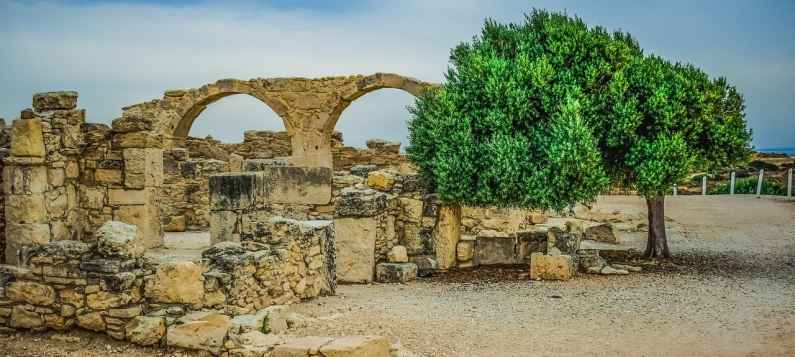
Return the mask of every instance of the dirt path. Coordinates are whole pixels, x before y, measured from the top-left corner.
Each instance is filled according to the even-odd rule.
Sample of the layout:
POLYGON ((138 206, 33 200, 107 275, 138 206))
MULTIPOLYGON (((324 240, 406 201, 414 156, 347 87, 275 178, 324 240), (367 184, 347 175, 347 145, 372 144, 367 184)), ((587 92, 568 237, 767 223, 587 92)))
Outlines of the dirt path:
MULTIPOLYGON (((483 271, 476 274, 461 273, 423 280, 405 285, 340 286, 338 296, 323 298, 298 305, 293 309, 312 319, 308 327, 290 331, 297 335, 330 335, 373 334, 389 336, 417 353, 429 356, 795 356, 795 202, 749 197, 708 196, 681 196, 667 200, 666 210, 672 251, 677 257, 674 265, 627 276, 582 276, 570 282, 528 282, 524 271, 483 271)), ((45 335, 0 336, 0 356, 155 356, 163 353, 121 345, 96 335, 78 334, 80 342, 64 342, 45 335)), ((645 212, 644 202, 636 197, 603 197, 594 208, 596 214, 611 214, 615 211, 642 216, 645 212)), ((626 233, 627 245, 642 247, 644 232, 626 233)))

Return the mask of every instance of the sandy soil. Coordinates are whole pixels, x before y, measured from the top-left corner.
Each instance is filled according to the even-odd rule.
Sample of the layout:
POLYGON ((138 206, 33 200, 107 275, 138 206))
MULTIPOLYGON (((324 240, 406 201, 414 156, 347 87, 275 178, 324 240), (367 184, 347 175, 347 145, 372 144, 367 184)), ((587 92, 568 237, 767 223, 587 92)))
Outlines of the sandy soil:
MULTIPOLYGON (((672 263, 649 267, 643 272, 625 276, 581 276, 570 282, 529 282, 525 271, 497 269, 475 273, 457 272, 404 285, 368 285, 340 286, 337 296, 322 298, 298 305, 292 309, 310 318, 310 326, 290 331, 296 335, 329 335, 374 334, 387 336, 419 354, 431 356, 795 356, 795 202, 769 198, 714 196, 681 196, 668 199, 666 206, 671 248, 676 257, 672 263)), ((157 356, 163 352, 126 346, 97 335, 71 332, 67 337, 78 337, 80 341, 64 342, 63 335, 0 335, 0 356, 157 356)), ((644 202, 639 198, 610 196, 600 199, 591 215, 609 217, 618 213, 632 220, 627 227, 641 223, 645 210, 644 202)), ((645 232, 624 233, 627 246, 642 247, 645 232)))

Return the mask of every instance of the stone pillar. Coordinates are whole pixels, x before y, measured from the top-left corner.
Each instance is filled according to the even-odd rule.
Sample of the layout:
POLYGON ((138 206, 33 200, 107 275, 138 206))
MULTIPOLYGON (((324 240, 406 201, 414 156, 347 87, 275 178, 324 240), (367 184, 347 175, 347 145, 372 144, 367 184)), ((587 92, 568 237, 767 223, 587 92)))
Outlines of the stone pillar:
POLYGON ((455 267, 457 257, 456 252, 457 245, 460 240, 461 234, 461 207, 458 205, 441 205, 439 208, 437 223, 432 236, 432 243, 440 270, 446 270, 455 267))
POLYGON ((5 259, 7 264, 19 265, 24 263, 26 252, 36 246, 48 243, 52 239, 45 204, 45 193, 47 189, 47 169, 45 165, 45 151, 41 120, 32 117, 31 112, 23 112, 23 119, 14 120, 12 128, 12 137, 10 155, 6 160, 3 172, 4 177, 3 182, 5 195, 5 215, 6 221, 5 234, 6 238, 5 259))
POLYGON ((385 220, 387 213, 387 195, 371 189, 359 189, 347 188, 342 190, 335 203, 335 215, 334 222, 335 232, 337 276, 338 281, 352 283, 368 283, 373 281, 376 262, 376 243, 379 239, 378 234, 382 231, 379 227, 382 220, 385 220))

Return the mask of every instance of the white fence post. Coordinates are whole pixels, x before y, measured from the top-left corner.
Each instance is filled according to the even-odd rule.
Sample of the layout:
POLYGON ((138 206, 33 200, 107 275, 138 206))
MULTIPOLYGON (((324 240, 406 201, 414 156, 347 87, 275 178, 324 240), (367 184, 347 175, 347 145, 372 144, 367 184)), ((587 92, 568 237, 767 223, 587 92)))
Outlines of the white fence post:
POLYGON ((735 191, 735 186, 736 172, 734 171, 732 171, 730 177, 730 195, 734 195, 735 191))
POLYGON ((677 196, 678 194, 678 188, 676 184, 674 184, 673 187, 673 196, 677 196))
POLYGON ((788 181, 787 188, 787 195, 788 199, 792 198, 793 178, 793 168, 789 168, 788 170, 788 174, 787 183, 788 181))
POLYGON ((702 178, 702 195, 707 195, 707 177, 705 174, 702 178))
POLYGON ((764 171, 764 169, 760 169, 758 178, 756 194, 757 196, 761 195, 762 190, 762 186, 764 171))

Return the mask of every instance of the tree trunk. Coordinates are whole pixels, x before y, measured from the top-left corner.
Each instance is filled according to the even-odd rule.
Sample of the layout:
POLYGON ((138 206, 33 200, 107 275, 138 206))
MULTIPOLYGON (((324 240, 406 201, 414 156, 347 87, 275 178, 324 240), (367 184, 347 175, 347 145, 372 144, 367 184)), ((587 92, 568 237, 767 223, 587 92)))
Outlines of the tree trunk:
POLYGON ((659 195, 652 197, 646 197, 648 216, 648 236, 647 247, 644 255, 649 258, 672 258, 668 247, 667 238, 665 227, 664 202, 664 195, 659 195))

